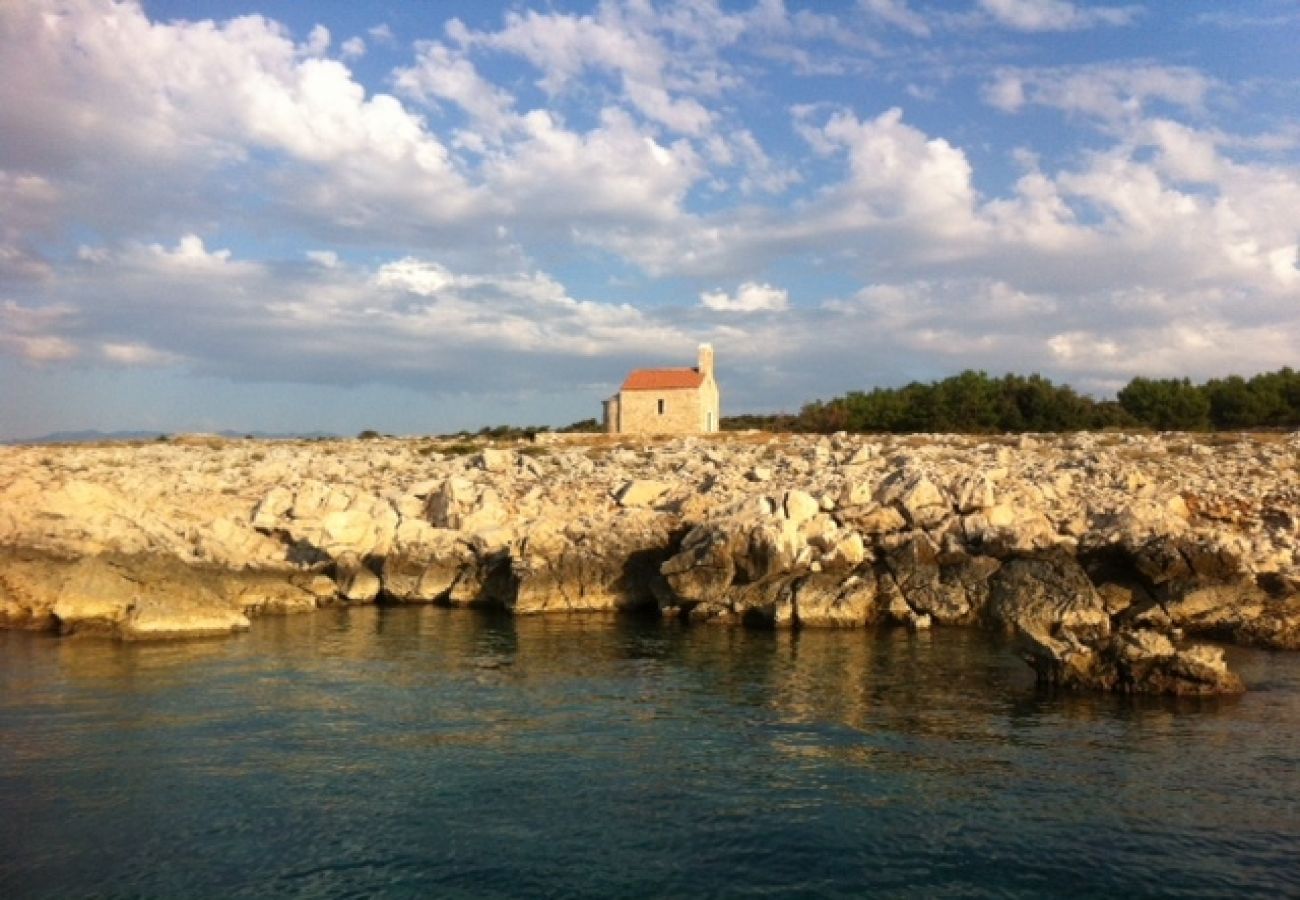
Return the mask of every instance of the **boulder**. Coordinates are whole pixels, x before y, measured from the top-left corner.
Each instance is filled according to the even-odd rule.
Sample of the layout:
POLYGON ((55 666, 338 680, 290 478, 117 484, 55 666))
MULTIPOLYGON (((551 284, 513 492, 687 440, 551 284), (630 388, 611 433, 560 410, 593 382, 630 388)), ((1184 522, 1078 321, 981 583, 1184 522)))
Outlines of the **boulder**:
POLYGON ((347 601, 353 603, 368 603, 373 601, 379 596, 382 586, 380 576, 354 554, 349 554, 336 560, 336 571, 335 578, 340 596, 347 601))
POLYGON ((294 500, 294 492, 283 486, 277 485, 270 490, 258 504, 254 511, 251 523, 254 528, 263 531, 269 531, 275 529, 293 506, 294 500))
POLYGON ((817 628, 853 628, 864 627, 877 619, 881 612, 877 604, 877 583, 874 573, 868 568, 845 578, 836 575, 812 574, 801 578, 795 587, 793 595, 793 614, 798 626, 817 628))
POLYGON ((628 482, 618 491, 617 498, 619 505, 625 508, 637 508, 650 507, 668 491, 668 485, 658 481, 643 479, 637 479, 628 482))
POLYGON ((786 491, 782 503, 782 510, 784 517, 796 527, 818 515, 821 511, 821 505, 819 501, 806 492, 797 490, 786 491))
POLYGON ((929 528, 938 525, 952 513, 952 505, 947 496, 924 474, 902 470, 886 478, 877 489, 875 500, 882 505, 896 505, 914 528, 929 528))
POLYGON ((510 450, 487 447, 482 450, 476 459, 477 466, 486 472, 498 474, 509 472, 515 465, 515 454, 510 450))
POLYGON ((926 615, 943 624, 971 623, 981 612, 989 593, 988 578, 999 568, 997 561, 984 557, 974 558, 966 557, 944 564, 938 545, 925 533, 916 533, 908 540, 890 551, 883 558, 897 588, 910 610, 918 615, 926 615))
POLYGON ((382 597, 398 602, 423 603, 444 600, 464 570, 474 568, 478 562, 471 548, 458 533, 447 529, 431 529, 422 542, 413 544, 399 544, 384 558, 380 573, 382 597))
POLYGON ((508 514, 496 489, 490 486, 482 486, 466 478, 455 476, 447 479, 437 491, 430 496, 427 505, 428 519, 435 528, 473 532, 501 525, 508 520, 508 514))
POLYGON ((1110 619, 1103 600, 1077 561, 1063 553, 1037 558, 1018 558, 1005 562, 991 578, 987 615, 991 622, 1013 632, 1040 682, 1059 685, 1084 683, 1091 679, 1096 661, 1096 645, 1110 636, 1110 619))
POLYGON ((1093 678, 1074 686, 1130 693, 1167 694, 1179 696, 1240 693, 1245 689, 1239 677, 1228 670, 1222 649, 1205 645, 1194 645, 1180 649, 1166 636, 1155 631, 1143 629, 1116 633, 1100 655, 1100 660, 1093 678))
POLYGON ((677 553, 662 563, 661 571, 672 593, 671 606, 687 606, 702 603, 715 603, 723 601, 736 575, 736 567, 731 546, 731 537, 717 526, 701 525, 691 530, 684 538, 677 553))

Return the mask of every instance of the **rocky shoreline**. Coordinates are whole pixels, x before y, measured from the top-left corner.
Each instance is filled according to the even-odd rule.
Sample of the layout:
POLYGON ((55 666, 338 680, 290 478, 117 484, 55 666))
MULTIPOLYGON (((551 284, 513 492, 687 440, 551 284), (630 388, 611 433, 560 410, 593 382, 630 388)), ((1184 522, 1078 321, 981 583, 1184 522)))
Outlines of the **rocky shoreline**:
POLYGON ((238 441, 196 436, 164 442, 0 448, 0 626, 136 639, 219 634, 245 629, 256 615, 306 612, 325 605, 383 602, 499 607, 520 614, 638 609, 697 622, 776 628, 980 626, 1012 633, 1041 681, 1066 687, 1184 695, 1242 691, 1218 647, 1188 642, 1193 636, 1275 649, 1300 649, 1300 434, 1223 435, 907 436, 801 436, 748 434, 634 441, 592 436, 503 445, 428 439, 325 441, 238 441))

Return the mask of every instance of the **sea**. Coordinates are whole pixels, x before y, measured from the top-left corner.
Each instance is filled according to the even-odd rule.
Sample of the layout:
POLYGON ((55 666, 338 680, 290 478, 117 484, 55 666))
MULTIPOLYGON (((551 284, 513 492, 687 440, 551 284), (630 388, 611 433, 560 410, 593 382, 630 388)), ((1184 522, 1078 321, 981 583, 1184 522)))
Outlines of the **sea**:
POLYGON ((0 631, 0 897, 502 897, 1300 897, 1300 655, 1229 648, 1230 662, 1252 689, 1244 696, 1195 700, 1054 693, 1040 689, 1010 643, 974 629, 766 632, 605 615, 519 617, 429 606, 344 608, 256 621, 250 632, 223 639, 137 644, 0 631))

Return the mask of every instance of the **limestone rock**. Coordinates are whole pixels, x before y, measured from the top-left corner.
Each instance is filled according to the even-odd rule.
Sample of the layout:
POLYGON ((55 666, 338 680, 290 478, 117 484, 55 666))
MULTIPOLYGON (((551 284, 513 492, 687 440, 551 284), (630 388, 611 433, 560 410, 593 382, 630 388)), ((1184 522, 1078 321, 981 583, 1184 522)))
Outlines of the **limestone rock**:
POLYGON ((502 525, 507 521, 509 515, 496 489, 490 486, 483 486, 462 477, 453 477, 446 480, 438 491, 431 495, 428 502, 429 521, 437 528, 473 532, 502 525))
POLYGON ((820 502, 807 493, 799 490, 787 491, 783 499, 782 508, 784 517, 797 527, 816 516, 821 510, 820 502))
POLYGON ((468 544, 462 540, 459 534, 448 529, 434 529, 428 532, 424 541, 417 544, 400 544, 384 557, 380 575, 382 595, 397 602, 425 603, 444 599, 465 570, 477 566, 477 560, 468 544))
POLYGON ((878 489, 875 500, 882 504, 895 504, 914 527, 927 528, 937 525, 952 513, 951 504, 943 492, 925 475, 903 471, 885 480, 878 489))
POLYGON ((844 624, 879 615, 912 626, 984 621, 1016 632, 1049 681, 1116 690, 1200 690, 1228 685, 1207 653, 1181 645, 1181 634, 1201 634, 1274 648, 1300 645, 1300 472, 1294 467, 1300 436, 1273 435, 1204 444, 1190 435, 1040 435, 1020 443, 964 436, 750 436, 668 439, 641 446, 598 438, 556 438, 540 457, 523 445, 428 441, 229 442, 208 438, 159 444, 0 449, 0 566, 0 626, 108 632, 119 636, 241 628, 243 617, 379 599, 496 605, 519 613, 608 609, 655 602, 667 613, 701 621, 752 622, 775 628, 844 624), (166 601, 147 587, 149 580, 197 589, 166 601), (1078 579, 1053 561, 1085 562, 1087 579, 1078 579), (1026 610, 1013 597, 1022 586, 1038 599, 1026 610), (655 484, 645 499, 619 489, 655 484))
POLYGON ((476 459, 478 467, 489 473, 506 473, 515 465, 515 455, 512 451, 488 447, 483 449, 476 459))
POLYGON ((851 524, 864 535, 881 535, 893 533, 905 529, 907 521, 899 510, 892 506, 881 506, 877 505, 860 514, 845 517, 847 522, 851 524))
POLYGON ((719 602, 725 599, 726 591, 734 580, 736 569, 728 535, 713 526, 700 525, 691 530, 684 538, 677 553, 661 565, 661 570, 674 596, 673 605, 719 602))
POLYGON ((669 593, 662 570, 674 548, 673 520, 670 516, 641 510, 627 510, 604 528, 585 531, 578 538, 542 522, 526 533, 508 561, 510 582, 504 605, 516 613, 533 613, 562 610, 571 611, 616 610, 653 606, 669 593))
POLYGON ((379 576, 354 555, 350 554, 336 561, 336 578, 339 593, 345 600, 355 603, 365 603, 374 601, 378 596, 383 585, 379 576))
POLYGON ((1076 686, 1107 689, 1127 693, 1148 693, 1182 695, 1195 695, 1237 693, 1245 690, 1240 678, 1228 670, 1221 649, 1204 645, 1195 645, 1179 650, 1166 636, 1150 630, 1119 632, 1104 650, 1093 678, 1076 686))
POLYGON ((646 507, 651 506, 668 491, 668 485, 658 481, 643 479, 637 479, 626 483, 619 491, 617 497, 619 503, 623 508, 646 507))
POLYGON ((1060 554, 1047 557, 1013 559, 1003 564, 991 579, 988 615, 991 620, 1014 632, 1041 681, 1053 684, 1083 683, 1090 679, 1096 662, 1096 645, 1110 636, 1110 623, 1103 600, 1079 564, 1071 558, 1060 554))
POLYGON ((863 627, 877 619, 881 613, 877 603, 876 578, 870 568, 844 579, 833 575, 815 574, 804 577, 798 583, 793 596, 794 616, 800 626, 819 628, 854 628, 863 627))

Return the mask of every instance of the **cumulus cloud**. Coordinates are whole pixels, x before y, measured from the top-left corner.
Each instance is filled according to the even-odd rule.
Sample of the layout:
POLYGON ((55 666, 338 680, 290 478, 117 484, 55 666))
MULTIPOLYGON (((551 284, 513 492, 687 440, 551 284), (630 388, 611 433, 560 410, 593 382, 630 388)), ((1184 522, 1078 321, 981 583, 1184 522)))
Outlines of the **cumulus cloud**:
POLYGON ((723 291, 703 291, 700 296, 701 306, 714 311, 746 313, 779 311, 787 309, 789 302, 788 292, 766 283, 743 282, 732 296, 723 291))
POLYGON ((400 93, 430 104, 442 100, 454 103, 469 116, 471 129, 496 141, 511 128, 516 119, 513 111, 514 99, 510 94, 483 78, 467 56, 437 42, 425 42, 418 46, 416 65, 397 69, 394 73, 394 82, 400 93))
POLYGON ((433 296, 454 283, 455 279, 446 268, 434 262, 421 260, 413 257, 408 257, 382 265, 376 273, 375 282, 380 287, 394 288, 423 296, 433 296))
POLYGON ((903 122, 901 109, 895 107, 870 120, 860 121, 851 113, 839 113, 831 117, 822 130, 824 140, 847 151, 850 165, 849 189, 854 209, 869 221, 892 220, 926 221, 934 229, 955 232, 971 228, 974 194, 971 183, 971 167, 963 151, 941 138, 931 138, 920 130, 903 122))
POLYGON ((552 218, 561 213, 571 219, 618 219, 625 222, 674 220, 680 216, 683 197, 702 174, 698 155, 688 142, 679 141, 666 145, 645 134, 623 110, 611 107, 601 111, 599 125, 583 135, 563 128, 551 114, 539 110, 528 113, 520 120, 523 137, 506 152, 490 157, 483 165, 484 179, 499 196, 510 199, 512 213, 520 219, 552 218))
POLYGON ((753 403, 794 401, 875 380, 938 376, 965 365, 1044 370, 1100 385, 1133 374, 1195 373, 1283 364, 1300 340, 1294 301, 1300 286, 1300 184, 1294 122, 1258 99, 1288 93, 1290 83, 1234 82, 1233 69, 1206 69, 1193 49, 1184 56, 1040 66, 1041 32, 1151 23, 1132 8, 1047 0, 987 0, 956 14, 905 0, 863 0, 834 14, 770 0, 613 0, 448 23, 440 34, 373 29, 334 47, 327 27, 300 33, 258 15, 217 22, 153 21, 138 2, 65 0, 56 6, 0 3, 0 354, 41 367, 156 367, 222 377, 339 384, 392 383, 475 396, 540 383, 586 389, 712 339, 753 403), (965 77, 983 85, 984 104, 953 104, 950 86, 965 77), (972 23, 1008 28, 976 50, 966 46, 972 23), (918 110, 895 105, 906 95, 926 99, 918 110), (780 289, 755 275, 779 272, 780 289))
POLYGON ((319 56, 328 45, 328 32, 318 28, 300 45, 279 24, 255 15, 223 22, 152 22, 138 4, 75 0, 48 14, 39 5, 6 6, 0 41, 0 131, 17 137, 0 145, 0 167, 27 167, 83 182, 77 197, 82 209, 97 199, 120 219, 119 186, 147 168, 151 186, 161 194, 201 182, 206 173, 247 167, 255 154, 262 153, 261 168, 326 177, 324 191, 336 206, 400 201, 430 221, 445 220, 477 202, 443 144, 391 95, 368 95, 343 63, 319 56))
POLYGON ((194 234, 186 234, 181 237, 174 248, 169 249, 158 243, 149 245, 147 249, 160 264, 182 269, 201 270, 213 270, 224 266, 231 261, 231 251, 227 249, 208 251, 200 237, 194 234))

